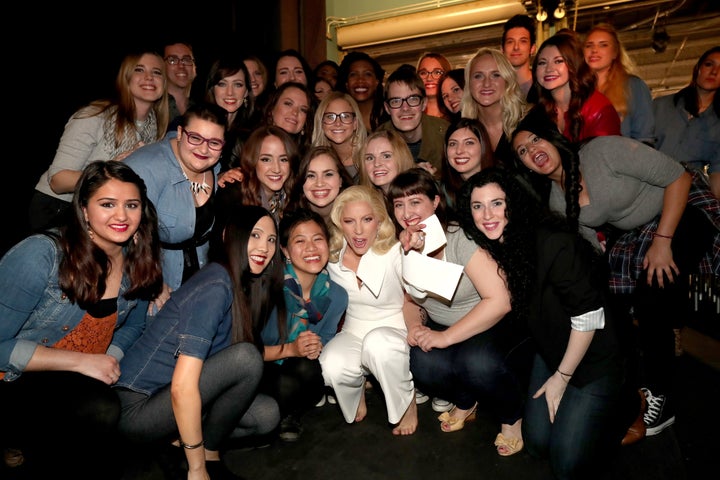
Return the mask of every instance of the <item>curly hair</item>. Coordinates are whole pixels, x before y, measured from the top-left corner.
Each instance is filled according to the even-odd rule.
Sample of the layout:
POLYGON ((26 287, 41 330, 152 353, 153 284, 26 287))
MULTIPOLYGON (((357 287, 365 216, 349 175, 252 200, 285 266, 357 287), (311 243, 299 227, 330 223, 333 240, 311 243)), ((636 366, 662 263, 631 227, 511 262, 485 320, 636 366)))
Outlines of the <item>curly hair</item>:
POLYGON ((497 262, 500 273, 504 273, 511 296, 512 309, 517 312, 525 312, 528 307, 530 294, 535 277, 536 257, 536 230, 541 217, 541 209, 539 204, 509 171, 493 167, 479 172, 468 179, 458 194, 458 220, 467 237, 473 240, 497 262), (477 227, 472 216, 472 206, 471 197, 474 190, 490 184, 497 184, 506 196, 505 200, 506 206, 505 215, 508 221, 500 240, 491 240, 477 227))
POLYGON ((388 213, 384 197, 378 190, 370 186, 362 185, 354 185, 341 192, 335 200, 331 213, 332 224, 330 243, 330 262, 337 262, 345 240, 342 228, 342 216, 345 206, 352 202, 365 202, 369 204, 379 223, 377 237, 370 248, 378 255, 386 254, 397 243, 395 227, 388 213))

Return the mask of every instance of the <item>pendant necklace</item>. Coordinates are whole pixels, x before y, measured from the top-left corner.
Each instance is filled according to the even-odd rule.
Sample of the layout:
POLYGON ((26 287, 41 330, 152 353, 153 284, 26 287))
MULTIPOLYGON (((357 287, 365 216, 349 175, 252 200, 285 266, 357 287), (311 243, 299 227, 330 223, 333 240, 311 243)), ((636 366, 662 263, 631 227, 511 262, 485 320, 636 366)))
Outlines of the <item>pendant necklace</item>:
POLYGON ((185 172, 185 171, 180 161, 180 164, 183 175, 190 183, 192 193, 197 196, 202 192, 209 196, 211 187, 205 181, 207 171, 203 172, 203 176, 202 183, 198 182, 191 181, 185 172))

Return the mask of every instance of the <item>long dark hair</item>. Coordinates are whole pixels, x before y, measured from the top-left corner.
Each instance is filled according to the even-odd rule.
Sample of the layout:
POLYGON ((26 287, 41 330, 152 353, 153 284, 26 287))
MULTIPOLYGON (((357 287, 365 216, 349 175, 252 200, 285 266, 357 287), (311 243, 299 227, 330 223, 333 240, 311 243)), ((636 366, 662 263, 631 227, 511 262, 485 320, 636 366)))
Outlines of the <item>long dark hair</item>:
MULTIPOLYGON (((681 97, 684 99, 684 108, 694 117, 699 116, 699 101, 697 89, 697 78, 700 67, 711 54, 716 53, 720 53, 720 46, 714 46, 703 53, 693 68, 692 79, 689 85, 674 94, 673 101, 676 107, 681 97)), ((712 106, 716 115, 720 117, 720 94, 715 90, 712 106)))
POLYGON ((239 54, 225 54, 213 62, 207 76, 205 92, 205 99, 208 103, 217 104, 214 92, 214 87, 225 78, 235 75, 239 72, 242 72, 247 91, 247 95, 238 109, 231 123, 227 125, 225 136, 225 144, 221 158, 221 162, 223 170, 238 166, 239 160, 235 155, 235 148, 236 144, 245 140, 255 126, 254 122, 257 118, 255 107, 255 98, 250 83, 250 74, 244 62, 239 54))
MULTIPOLYGON (((567 30, 561 30, 543 42, 536 52, 538 52, 533 61, 533 72, 537 71, 538 59, 542 50, 550 46, 555 46, 565 61, 568 71, 571 98, 568 110, 570 124, 571 141, 578 141, 584 122, 581 111, 582 106, 596 89, 596 76, 585 61, 579 38, 574 32, 567 30)), ((542 105, 552 122, 557 123, 556 103, 550 91, 543 87, 537 82, 537 78, 533 74, 534 80, 533 84, 536 89, 538 98, 538 105, 542 105)))
POLYGON ((85 309, 101 300, 106 289, 106 281, 111 265, 106 253, 92 241, 84 211, 91 197, 110 180, 114 180, 135 185, 139 191, 142 211, 141 219, 137 231, 124 245, 124 254, 123 273, 130 279, 130 286, 123 296, 127 299, 153 300, 161 293, 163 284, 161 262, 161 249, 158 231, 158 217, 153 203, 148 199, 145 183, 128 165, 119 161, 95 161, 88 164, 84 169, 74 191, 71 210, 67 225, 63 228, 59 237, 59 244, 63 252, 58 273, 60 287, 71 302, 77 302, 80 307, 85 309))
POLYGON ((248 254, 248 242, 253 229, 260 219, 267 216, 272 220, 272 215, 263 207, 252 205, 239 205, 234 208, 225 210, 217 219, 211 235, 208 260, 223 265, 229 273, 233 283, 233 292, 232 315, 233 320, 232 335, 233 343, 244 342, 254 343, 262 353, 263 347, 260 333, 267 322, 273 308, 277 308, 278 319, 284 319, 286 314, 283 291, 283 270, 280 249, 276 249, 269 264, 261 274, 257 275, 250 270, 248 254))
POLYGON ((475 174, 466 181, 459 193, 457 213, 460 224, 466 235, 491 255, 498 265, 498 269, 504 274, 511 297, 512 308, 515 312, 526 313, 535 277, 536 259, 536 231, 540 221, 544 218, 539 202, 518 182, 510 172, 493 166, 475 174), (493 183, 498 185, 506 195, 506 206, 505 215, 508 221, 502 236, 502 241, 488 239, 476 226, 471 211, 471 195, 474 190, 493 183))
MULTIPOLYGON (((549 142, 557 149, 560 156, 563 169, 563 184, 566 200, 566 217, 569 224, 573 229, 578 229, 579 224, 578 219, 580 214, 579 195, 582 188, 580 183, 581 179, 578 151, 589 139, 579 144, 573 144, 561 133, 549 119, 541 107, 535 106, 518 125, 511 138, 511 145, 520 131, 528 131, 549 142)), ((528 170, 522 163, 513 148, 514 155, 509 159, 509 167, 517 173, 527 179, 529 183, 533 186, 545 205, 548 201, 552 181, 548 178, 528 170)))

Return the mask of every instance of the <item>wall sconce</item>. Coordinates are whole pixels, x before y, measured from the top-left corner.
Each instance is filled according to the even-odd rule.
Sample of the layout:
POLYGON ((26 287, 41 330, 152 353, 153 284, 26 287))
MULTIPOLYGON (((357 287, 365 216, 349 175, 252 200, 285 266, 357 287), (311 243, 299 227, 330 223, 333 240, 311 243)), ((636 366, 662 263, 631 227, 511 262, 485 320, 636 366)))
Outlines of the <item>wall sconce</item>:
POLYGON ((655 53, 663 53, 666 49, 670 38, 668 34, 663 28, 653 31, 651 47, 655 53))
POLYGON ((566 13, 564 6, 564 2, 561 2, 555 9, 553 13, 554 18, 559 20, 565 17, 566 13))

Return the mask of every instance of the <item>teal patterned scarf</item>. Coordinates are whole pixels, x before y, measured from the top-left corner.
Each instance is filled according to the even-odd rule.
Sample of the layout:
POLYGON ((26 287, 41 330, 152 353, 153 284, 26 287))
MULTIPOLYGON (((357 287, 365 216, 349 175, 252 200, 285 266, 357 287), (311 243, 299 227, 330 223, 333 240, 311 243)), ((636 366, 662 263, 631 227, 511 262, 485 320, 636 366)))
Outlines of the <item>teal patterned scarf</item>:
POLYGON ((321 321, 329 306, 331 300, 329 296, 330 281, 328 272, 325 268, 319 273, 312 287, 308 302, 303 298, 302 289, 292 264, 285 264, 284 291, 287 311, 291 316, 288 321, 288 337, 287 342, 293 342, 301 332, 308 329, 309 324, 316 324, 321 321))

